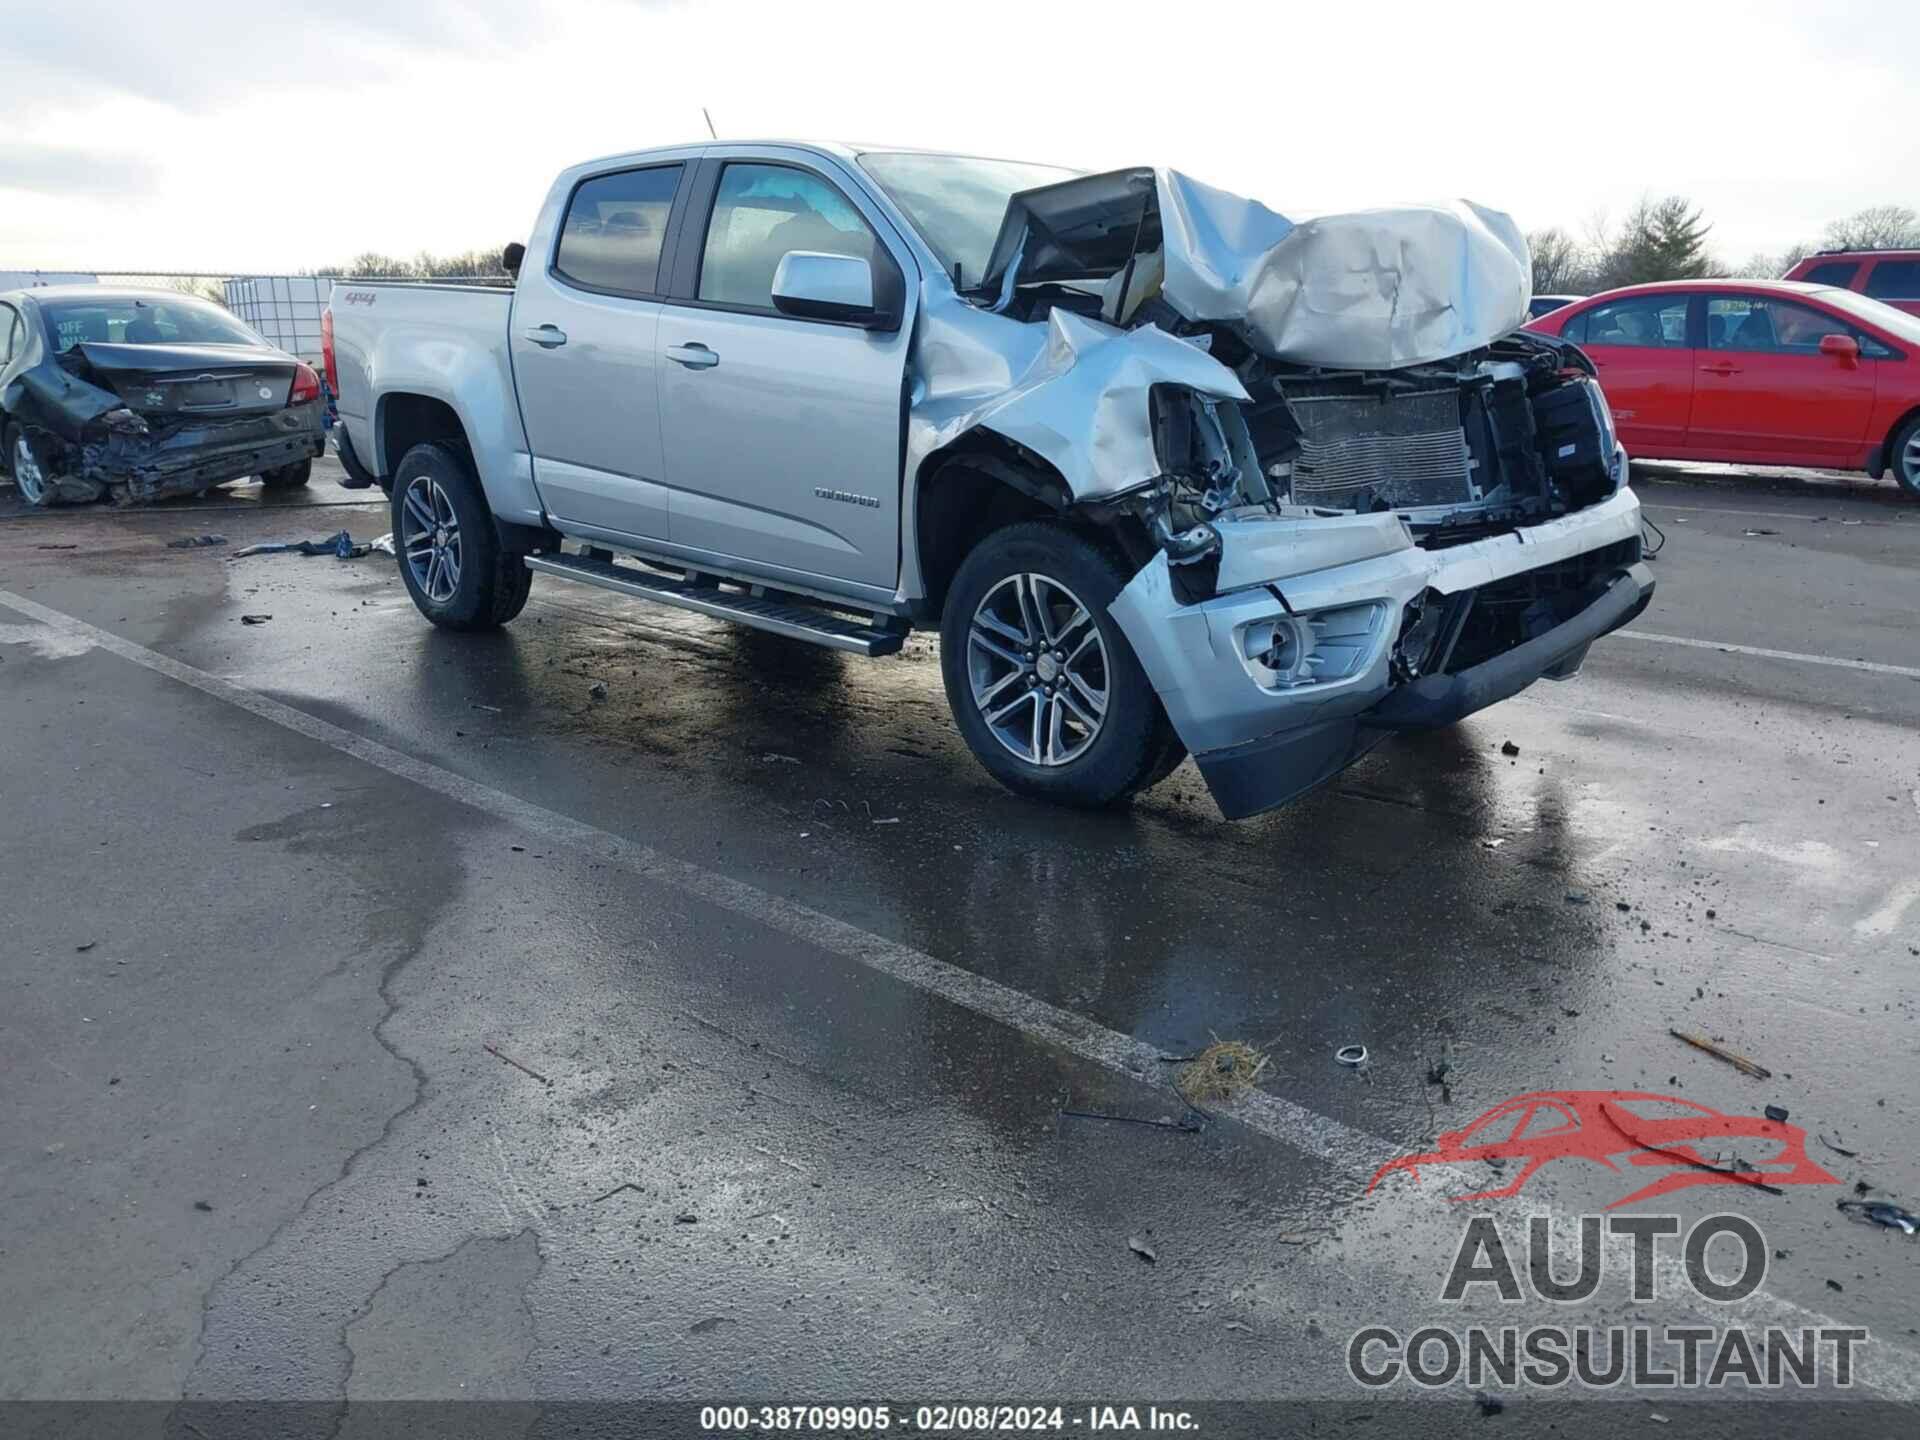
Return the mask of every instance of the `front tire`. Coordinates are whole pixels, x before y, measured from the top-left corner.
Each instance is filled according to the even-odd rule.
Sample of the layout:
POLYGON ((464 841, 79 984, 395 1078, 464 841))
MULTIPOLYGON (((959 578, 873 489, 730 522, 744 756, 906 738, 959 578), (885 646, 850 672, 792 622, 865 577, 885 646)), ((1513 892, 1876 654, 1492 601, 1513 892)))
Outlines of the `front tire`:
POLYGON ((311 478, 312 460, 308 459, 260 473, 260 478, 265 489, 272 491, 286 491, 306 486, 311 478))
POLYGON ((955 721, 977 760, 1006 787, 1022 795, 1088 808, 1112 805, 1163 777, 1178 741, 1141 665, 1108 609, 1129 579, 1119 560, 1084 536, 1054 522, 1024 522, 992 533, 967 556, 949 588, 942 621, 942 673, 955 721))
POLYGON ((1896 482, 1910 496, 1920 499, 1920 415, 1906 424, 1895 436, 1890 449, 1891 471, 1896 482))
POLYGON ((408 450, 396 470, 389 508, 399 573, 417 607, 436 627, 466 632, 494 629, 516 617, 527 603, 532 577, 521 554, 502 547, 482 490, 464 452, 444 443, 425 443, 408 450))

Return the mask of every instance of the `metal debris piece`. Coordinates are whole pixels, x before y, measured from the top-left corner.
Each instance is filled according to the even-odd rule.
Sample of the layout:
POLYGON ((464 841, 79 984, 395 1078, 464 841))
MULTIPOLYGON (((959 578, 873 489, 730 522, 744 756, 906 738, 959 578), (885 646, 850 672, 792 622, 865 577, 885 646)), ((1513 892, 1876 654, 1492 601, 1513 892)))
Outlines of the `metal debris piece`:
POLYGON ((1751 1169, 1737 1168, 1745 1162, 1736 1161, 1734 1166, 1724 1167, 1708 1163, 1685 1151, 1657 1145, 1635 1134, 1622 1120, 1623 1112, 1602 1103, 1601 1111, 1619 1133, 1639 1148, 1702 1171, 1729 1177, 1739 1182, 1775 1195, 1783 1195, 1785 1190, 1755 1178, 1751 1169))
POLYGON ((1143 1260, 1148 1263, 1157 1263, 1157 1252, 1144 1235, 1136 1234, 1129 1237, 1128 1244, 1130 1249, 1143 1260))
POLYGON ((205 548, 221 546, 227 544, 227 537, 215 533, 183 537, 167 542, 167 549, 180 549, 205 548))
POLYGON ((264 624, 273 618, 269 612, 260 614, 243 614, 241 618, 242 624, 250 626, 264 624))
POLYGON ((1745 1074, 1758 1078, 1771 1078, 1772 1072, 1767 1068, 1702 1036, 1670 1027, 1670 1035, 1733 1066, 1745 1074))
POLYGON ((1199 1133, 1204 1127, 1200 1119, 1190 1116, 1177 1121, 1074 1109, 1063 1109, 1058 1113, 1067 1117, 1135 1124, 1156 1128, 1170 1129, 1187 1133, 1199 1133))
POLYGON ((491 1044, 483 1044, 483 1048, 495 1057, 535 1079, 545 1085, 551 1086, 553 1082, 547 1077, 501 1051, 491 1044))
POLYGON ((1823 1134, 1816 1132, 1817 1138, 1831 1151, 1846 1158, 1857 1158, 1859 1151, 1843 1147, 1823 1134))
POLYGON ((1870 1202, 1858 1200, 1842 1200, 1835 1203, 1839 1211, 1863 1222, 1901 1231, 1910 1237, 1920 1233, 1920 1218, 1902 1207, 1886 1202, 1870 1202))
POLYGON ((1365 1045, 1349 1044, 1337 1050, 1334 1057, 1339 1064, 1353 1068, 1357 1068, 1365 1064, 1369 1057, 1365 1045))

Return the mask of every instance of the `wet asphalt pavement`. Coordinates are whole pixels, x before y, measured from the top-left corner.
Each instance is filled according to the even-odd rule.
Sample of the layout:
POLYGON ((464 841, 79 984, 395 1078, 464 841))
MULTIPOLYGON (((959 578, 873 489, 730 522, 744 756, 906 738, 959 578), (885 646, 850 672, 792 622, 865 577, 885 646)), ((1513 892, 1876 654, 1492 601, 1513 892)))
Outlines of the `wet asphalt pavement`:
MULTIPOLYGON (((794 649, 696 617, 542 579, 526 614, 499 636, 443 636, 416 615, 388 558, 227 557, 247 542, 387 531, 383 508, 335 485, 330 461, 293 505, 245 487, 195 503, 26 515, 0 490, 0 859, 6 919, 0 974, 0 1399, 363 1398, 1366 1400, 1340 1433, 1415 1433, 1482 1421, 1467 1390, 1363 1392, 1346 1373, 1346 1341, 1360 1328, 1571 1319, 1567 1306, 1439 1301, 1468 1209, 1446 1197, 1512 1183, 1517 1166, 1369 1177, 1523 1091, 1655 1090, 1741 1116, 1784 1105, 1834 1184, 1686 1188, 1650 1207, 1689 1218, 1731 1210, 1759 1223, 1773 1258, 1741 1322, 1866 1326, 1861 1388, 1801 1402, 1822 1433, 1897 1433, 1865 1400, 1920 1400, 1920 1242, 1838 1213, 1857 1182, 1919 1211, 1920 510, 1884 485, 1646 470, 1638 487, 1665 536, 1654 607, 1567 684, 1543 684, 1445 734, 1390 742, 1327 789, 1253 823, 1221 822, 1192 766, 1118 814, 1061 814, 1006 795, 974 765, 947 717, 930 637, 881 662, 794 649), (1192 1131, 1165 1064, 1219 1039, 1249 1040, 1272 1057, 1258 1090, 1192 1131), (1758 1080, 1669 1036, 1705 1033, 1772 1070, 1758 1080), (209 531, 228 546, 174 551, 166 541, 209 531)), ((1485 1211, 1590 1214, 1646 1181, 1568 1159, 1485 1211)), ((1636 1303, 1611 1278, 1579 1320, 1731 1323, 1682 1288, 1636 1303)), ((1695 1434, 1787 1433, 1778 1413, 1728 1400, 1664 1408, 1695 1434)), ((1590 1395, 1579 1408, 1644 1427, 1661 1405, 1590 1395)), ((1513 1394, 1500 1421, 1523 1429, 1537 1396, 1513 1394)), ((535 1410, 493 1412, 517 1435, 535 1410)))

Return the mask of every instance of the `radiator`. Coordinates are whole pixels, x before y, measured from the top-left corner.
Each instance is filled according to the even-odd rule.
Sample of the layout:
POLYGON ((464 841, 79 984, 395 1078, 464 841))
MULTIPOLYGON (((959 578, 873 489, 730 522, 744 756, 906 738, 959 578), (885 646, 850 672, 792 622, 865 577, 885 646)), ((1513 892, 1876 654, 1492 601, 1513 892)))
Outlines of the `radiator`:
POLYGON ((1392 508, 1461 503, 1478 499, 1466 437, 1460 423, 1460 390, 1451 387, 1382 399, 1371 396, 1321 396, 1293 398, 1289 402, 1303 432, 1292 472, 1292 496, 1297 502, 1347 508, 1363 490, 1392 508))

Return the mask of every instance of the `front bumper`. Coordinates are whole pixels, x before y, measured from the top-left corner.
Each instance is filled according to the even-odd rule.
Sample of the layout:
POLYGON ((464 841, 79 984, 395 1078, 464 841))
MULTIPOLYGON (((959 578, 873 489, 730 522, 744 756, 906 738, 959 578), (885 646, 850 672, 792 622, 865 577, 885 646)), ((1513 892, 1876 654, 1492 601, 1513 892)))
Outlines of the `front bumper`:
POLYGON ((1220 595, 1195 605, 1178 602, 1164 555, 1155 557, 1119 595, 1111 608, 1225 815, 1238 819, 1281 804, 1340 772, 1395 730, 1441 727, 1524 689, 1539 677, 1565 678, 1577 670, 1591 641, 1627 623, 1647 605, 1655 582, 1638 556, 1640 505, 1625 487, 1608 499, 1561 518, 1467 544, 1429 550, 1416 545, 1405 523, 1393 514, 1221 521, 1220 595), (1410 601, 1436 606, 1535 571, 1555 574, 1587 564, 1594 569, 1589 589, 1571 596, 1523 642, 1457 669, 1397 680, 1395 658, 1410 601), (1264 655, 1292 654, 1280 671, 1253 654, 1277 635, 1283 642, 1264 655))

